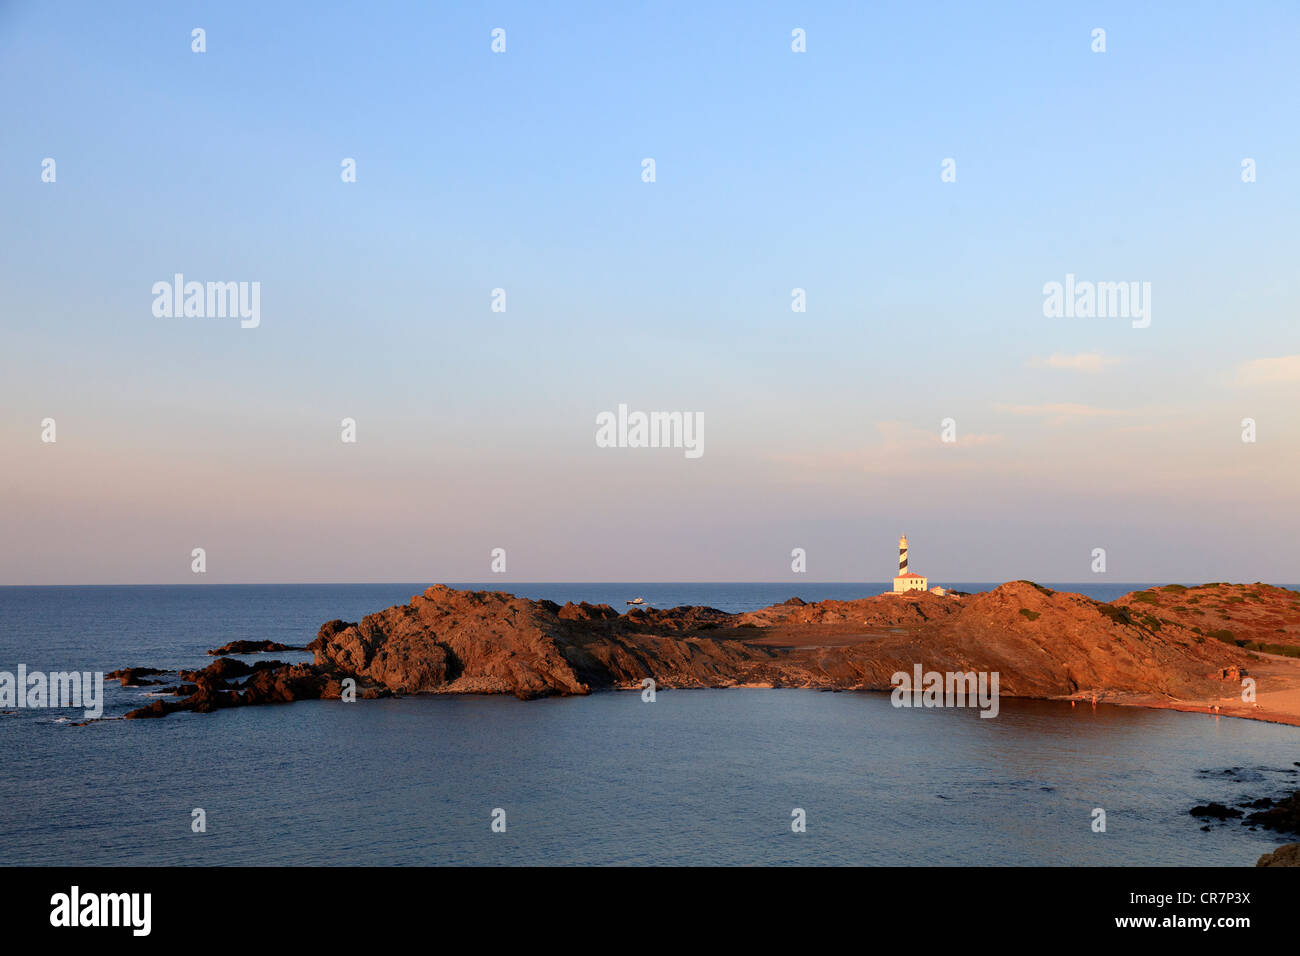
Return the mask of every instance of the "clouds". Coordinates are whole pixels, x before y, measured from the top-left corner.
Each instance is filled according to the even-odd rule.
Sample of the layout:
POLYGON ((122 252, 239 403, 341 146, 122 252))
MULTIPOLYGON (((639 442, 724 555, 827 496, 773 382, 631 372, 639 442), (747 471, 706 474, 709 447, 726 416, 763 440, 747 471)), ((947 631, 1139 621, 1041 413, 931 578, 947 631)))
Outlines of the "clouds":
POLYGON ((1233 382, 1241 386, 1252 386, 1295 383, 1300 383, 1300 354, 1250 360, 1238 365, 1233 382))
POLYGON ((998 471, 1014 469, 1014 460, 998 454, 996 448, 1002 441, 1002 435, 983 432, 966 432, 963 425, 958 424, 955 443, 942 441, 942 423, 936 420, 933 428, 924 428, 913 423, 889 420, 874 423, 876 435, 853 447, 819 444, 797 453, 773 455, 771 459, 790 479, 823 483, 848 483, 856 487, 871 477, 913 481, 919 475, 955 476, 974 471, 998 471))
POLYGON ((1096 375, 1109 367, 1124 363, 1127 359, 1122 357, 1108 356, 1098 352, 1085 352, 1076 354, 1054 353, 1047 357, 1033 357, 1027 363, 1029 367, 1073 370, 1096 375))
POLYGON ((996 410, 1017 416, 1038 418, 1053 426, 1090 421, 1112 419, 1131 414, 1121 410, 1102 408, 1079 403, 1049 403, 1036 405, 1018 404, 999 404, 994 406, 996 410))
MULTIPOLYGON (((1300 354, 1252 359, 1240 362, 1226 374, 1222 371, 1213 376, 1216 382, 1241 387, 1248 387, 1287 384, 1300 384, 1300 354)), ((1033 356, 1025 363, 1028 368, 1061 370, 1096 375, 1129 361, 1128 357, 1109 355, 1099 352, 1062 353, 1057 352, 1047 356, 1033 356)), ((1003 410, 1019 414, 1029 414, 1029 409, 1038 408, 1054 410, 1070 418, 1097 417, 1103 410, 1087 410, 1085 406, 1063 406, 1003 406, 1003 410)))

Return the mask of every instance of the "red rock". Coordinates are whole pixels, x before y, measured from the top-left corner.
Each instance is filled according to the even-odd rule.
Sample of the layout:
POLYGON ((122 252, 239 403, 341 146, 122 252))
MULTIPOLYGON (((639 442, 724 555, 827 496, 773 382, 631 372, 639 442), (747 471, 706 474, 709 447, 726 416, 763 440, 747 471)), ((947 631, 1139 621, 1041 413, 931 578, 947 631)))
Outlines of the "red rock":
POLYGON ((125 668, 104 674, 106 679, 119 679, 122 687, 158 685, 163 682, 144 679, 145 675, 159 675, 168 673, 167 671, 151 668, 125 668))
MULTIPOLYGON (((201 670, 180 672, 197 689, 171 709, 200 709, 340 695, 343 678, 356 678, 360 697, 389 693, 508 693, 524 699, 553 694, 584 694, 595 688, 637 687, 648 676, 661 687, 719 687, 751 685, 837 689, 890 689, 892 675, 920 663, 925 670, 999 672, 1001 693, 1008 696, 1191 699, 1222 698, 1225 683, 1239 680, 1251 655, 1234 644, 1207 639, 1173 617, 1153 611, 1155 603, 1131 595, 1110 604, 1020 581, 955 599, 922 592, 807 604, 796 599, 754 612, 733 615, 710 607, 636 608, 621 616, 607 605, 526 600, 504 593, 432 587, 406 604, 379 611, 355 623, 336 620, 325 623, 312 643, 314 665, 286 665, 273 661, 250 665, 223 657, 201 670), (227 685, 226 679, 251 675, 241 687, 227 685)), ((1293 592, 1264 595, 1271 608, 1293 592)), ((1248 608, 1247 602, 1228 602, 1229 614, 1248 608)))
POLYGON ((199 683, 198 682, 222 680, 228 677, 239 677, 252 673, 252 666, 232 658, 222 657, 200 670, 179 670, 178 675, 182 681, 199 683))
POLYGON ((124 715, 124 719, 156 718, 166 716, 169 711, 167 703, 161 700, 155 700, 148 705, 131 711, 124 715))
POLYGON ((1280 846, 1275 850, 1260 857, 1256 864, 1257 867, 1300 867, 1300 843, 1289 843, 1280 846))

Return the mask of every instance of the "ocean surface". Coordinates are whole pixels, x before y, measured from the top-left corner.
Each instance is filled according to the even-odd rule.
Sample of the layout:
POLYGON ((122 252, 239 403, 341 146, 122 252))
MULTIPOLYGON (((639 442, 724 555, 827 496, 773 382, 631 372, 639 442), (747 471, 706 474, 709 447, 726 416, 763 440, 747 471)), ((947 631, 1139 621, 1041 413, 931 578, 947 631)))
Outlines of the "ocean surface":
MULTIPOLYGON (((735 689, 661 691, 653 704, 628 691, 528 702, 496 697, 420 697, 352 703, 314 702, 71 726, 82 712, 18 709, 0 715, 0 864, 186 865, 257 864, 644 864, 1247 865, 1287 839, 1233 822, 1203 832, 1186 810, 1211 800, 1232 803, 1300 788, 1300 728, 1161 711, 1004 700, 997 719, 980 719, 975 709, 894 709, 887 694, 735 689), (1106 812, 1106 833, 1092 832, 1093 809, 1106 812), (190 829, 195 808, 206 812, 206 833, 190 829), (795 808, 806 814, 806 833, 790 830, 795 808), (506 832, 491 831, 496 808, 505 810, 506 832)), ((206 650, 239 638, 306 644, 326 619, 354 620, 419 593, 424 584, 359 585, 0 587, 0 671, 110 670, 124 666, 198 667, 210 662, 206 650)), ((653 605, 706 604, 732 611, 758 608, 796 595, 807 600, 860 597, 886 590, 884 584, 516 584, 478 584, 531 597, 612 603, 640 596, 653 605)), ((112 681, 105 688, 109 718, 148 702, 149 688, 120 688, 112 681)), ((1109 600, 1143 585, 1050 584, 1109 600)))

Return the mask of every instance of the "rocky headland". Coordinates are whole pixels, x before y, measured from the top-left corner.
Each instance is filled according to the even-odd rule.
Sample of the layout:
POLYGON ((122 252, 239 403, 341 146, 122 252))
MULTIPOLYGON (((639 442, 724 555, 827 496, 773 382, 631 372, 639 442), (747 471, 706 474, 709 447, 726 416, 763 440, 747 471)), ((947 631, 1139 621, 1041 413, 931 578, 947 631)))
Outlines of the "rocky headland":
MULTIPOLYGON (((796 599, 756 611, 734 614, 708 607, 634 608, 623 614, 607 605, 559 604, 496 592, 456 590, 442 585, 355 622, 329 621, 310 645, 312 664, 259 661, 253 665, 223 655, 201 670, 177 672, 171 700, 159 699, 126 715, 133 718, 302 699, 339 698, 350 678, 359 698, 418 693, 511 694, 523 699, 639 687, 647 677, 663 688, 773 687, 889 691, 893 674, 919 664, 927 671, 998 672, 1003 697, 1061 698, 1198 711, 1300 724, 1300 633, 1300 593, 1265 585, 1175 585, 1135 592, 1108 603, 1018 580, 978 594, 942 597, 925 592, 811 603, 796 599), (1255 700, 1243 699, 1243 681, 1255 681, 1255 700)), ((115 672, 126 686, 157 682, 157 670, 137 667, 115 672)), ((235 642, 210 654, 295 649, 269 642, 235 642)))
MULTIPOLYGON (((329 620, 305 649, 261 641, 236 641, 208 652, 217 658, 201 669, 170 672, 139 666, 112 672, 124 687, 148 687, 155 700, 124 715, 130 719, 308 699, 372 698, 410 694, 511 694, 522 699, 642 687, 648 677, 658 689, 756 687, 889 691, 896 671, 998 672, 1001 696, 1159 707, 1300 725, 1300 593, 1265 585, 1174 585, 1133 592, 1108 603, 1018 580, 981 593, 940 596, 924 592, 812 603, 797 599, 739 615, 707 607, 636 607, 623 614, 608 606, 531 600, 500 592, 456 590, 442 585, 355 622, 329 620), (301 650, 313 652, 312 663, 247 662, 228 656, 301 650)), ((1264 797, 1198 806, 1189 811, 1205 828, 1236 824, 1300 835, 1300 791, 1280 798, 1264 797)), ((1289 844, 1259 859, 1259 866, 1298 866, 1300 844, 1289 844)))

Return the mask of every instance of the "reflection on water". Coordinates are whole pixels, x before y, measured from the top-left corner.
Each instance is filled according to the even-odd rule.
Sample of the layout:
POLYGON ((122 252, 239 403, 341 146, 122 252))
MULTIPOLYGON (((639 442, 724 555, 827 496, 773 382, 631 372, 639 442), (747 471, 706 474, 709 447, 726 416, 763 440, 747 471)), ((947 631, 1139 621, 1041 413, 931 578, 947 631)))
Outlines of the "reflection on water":
MULTIPOLYGON (((1210 800, 1235 803, 1299 786, 1300 729, 1173 712, 1004 700, 997 719, 980 719, 976 709, 894 709, 887 694, 756 690, 662 691, 651 705, 632 692, 527 702, 506 698, 414 698, 356 703, 316 702, 68 728, 43 711, 0 717, 0 863, 236 864, 637 863, 664 864, 1249 864, 1286 839, 1231 823, 1204 833, 1187 809, 1210 800), (191 809, 206 810, 208 833, 190 832, 191 809), (791 833, 792 809, 807 811, 807 833, 791 833), (495 807, 507 810, 507 833, 490 832, 495 807), (1091 832, 1092 810, 1106 810, 1107 833, 1091 832), (1230 776, 1203 773, 1228 767, 1255 771, 1230 776)), ((0 589, 0 666, 110 668, 128 664, 195 665, 206 649, 236 638, 308 641, 321 620, 359 615, 410 595, 410 586, 354 588, 207 589, 0 589)), ((145 690, 109 689, 109 714, 137 705, 145 690)))
POLYGON ((1281 840, 1233 824, 1205 833, 1186 810, 1209 799, 1237 802, 1295 783, 1295 774, 1261 770, 1261 780, 1241 783, 1196 772, 1227 766, 1289 768, 1300 737, 1293 728, 1167 712, 1006 701, 997 720, 979 719, 975 710, 894 709, 887 695, 776 690, 663 691, 652 705, 633 692, 531 702, 500 698, 419 698, 346 704, 319 702, 71 728, 34 724, 4 732, 6 759, 0 829, 3 863, 432 863, 1249 864, 1281 840), (807 811, 808 832, 794 835, 788 826, 794 807, 807 811), (208 833, 189 833, 190 810, 207 810, 208 833), (507 810, 507 833, 490 833, 491 810, 507 810), (1107 833, 1091 833, 1091 811, 1106 809, 1107 833))

